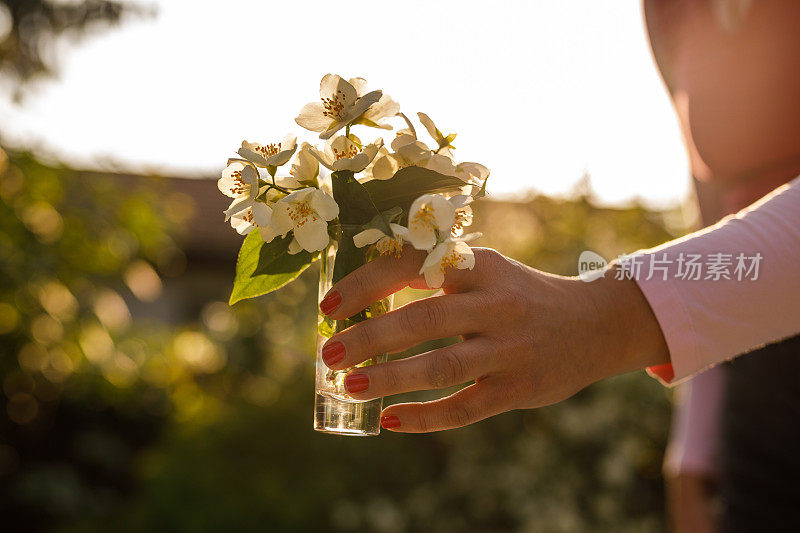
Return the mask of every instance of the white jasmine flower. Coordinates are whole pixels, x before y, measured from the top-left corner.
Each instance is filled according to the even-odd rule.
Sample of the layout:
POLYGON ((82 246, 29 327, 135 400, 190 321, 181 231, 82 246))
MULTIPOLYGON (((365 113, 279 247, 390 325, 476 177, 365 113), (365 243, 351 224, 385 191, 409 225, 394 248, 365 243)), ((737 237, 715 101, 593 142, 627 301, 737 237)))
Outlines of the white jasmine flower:
POLYGON ((489 177, 490 172, 488 168, 481 164, 473 162, 463 162, 456 165, 454 176, 459 178, 467 184, 474 185, 478 185, 489 177))
POLYGON ((270 226, 273 209, 263 202, 253 202, 241 210, 228 216, 230 219, 231 225, 240 235, 245 235, 251 232, 254 227, 258 227, 260 236, 264 242, 270 242, 278 235, 270 226))
POLYGON ((320 85, 320 96, 321 102, 313 102, 305 105, 296 119, 297 124, 311 131, 320 132, 320 139, 327 139, 331 137, 338 131, 363 115, 370 107, 381 99, 382 91, 373 91, 359 97, 357 90, 351 83, 338 76, 328 73, 322 79, 320 85))
POLYGON ((382 231, 376 228, 369 228, 355 235, 353 238, 355 246, 359 248, 375 243, 377 251, 382 255, 394 254, 398 256, 401 254, 404 240, 408 235, 408 229, 395 223, 390 223, 389 225, 393 235, 387 235, 382 231))
POLYGON ((474 253, 466 242, 480 236, 477 232, 456 240, 449 238, 435 246, 425 260, 419 273, 424 275, 427 285, 431 288, 440 288, 444 281, 446 268, 473 269, 475 262, 474 253))
POLYGON ((294 135, 287 135, 282 142, 265 145, 243 141, 241 147, 237 153, 244 158, 254 164, 261 167, 277 167, 287 163, 294 153, 297 147, 296 138, 294 135))
POLYGON ((440 235, 449 235, 455 222, 456 212, 456 207, 452 204, 441 194, 424 194, 415 200, 412 204, 409 211, 408 234, 407 240, 418 250, 430 250, 437 244, 437 229, 440 235))
POLYGON ((294 236, 301 248, 310 252, 320 251, 328 245, 329 239, 327 228, 327 222, 337 217, 339 213, 339 207, 331 196, 320 190, 312 187, 308 187, 294 192, 279 200, 274 206, 270 224, 274 231, 280 235, 284 235, 290 231, 294 231, 294 236))
POLYGON ((311 145, 307 143, 303 143, 299 152, 298 152, 294 162, 291 167, 290 174, 298 183, 307 184, 317 183, 317 178, 319 174, 319 163, 313 154, 311 145))
POLYGON ((311 148, 311 154, 323 165, 332 171, 349 170, 355 172, 359 172, 365 169, 373 160, 383 145, 383 140, 379 139, 368 145, 361 148, 360 140, 354 136, 348 137, 341 135, 326 141, 324 152, 319 152, 316 148, 311 148))
POLYGON ((250 164, 246 162, 234 161, 227 166, 218 182, 218 187, 222 193, 234 199, 228 208, 224 213, 226 221, 230 220, 231 225, 239 234, 246 235, 255 227, 259 227, 262 239, 268 243, 276 236, 269 226, 272 210, 264 203, 256 200, 260 192, 258 184, 258 171, 250 164))
POLYGON ((365 174, 368 178, 383 180, 392 178, 398 170, 411 166, 424 166, 433 154, 431 150, 411 133, 404 133, 398 135, 391 143, 393 154, 384 148, 381 149, 373 164, 366 170, 365 174))
POLYGON ((218 189, 225 195, 231 198, 236 199, 246 198, 250 197, 255 198, 259 190, 258 181, 259 175, 257 170, 251 165, 244 162, 234 161, 229 164, 223 171, 221 177, 218 181, 218 189))

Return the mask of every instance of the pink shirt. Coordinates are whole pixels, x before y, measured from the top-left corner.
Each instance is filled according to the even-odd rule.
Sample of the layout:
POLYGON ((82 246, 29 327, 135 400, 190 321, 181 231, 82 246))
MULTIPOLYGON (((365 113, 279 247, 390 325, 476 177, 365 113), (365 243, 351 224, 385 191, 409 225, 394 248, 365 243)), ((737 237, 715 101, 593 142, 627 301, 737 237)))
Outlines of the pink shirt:
POLYGON ((667 383, 676 383, 708 367, 769 343, 800 333, 800 178, 796 178, 735 215, 729 216, 712 226, 661 246, 635 254, 632 261, 640 262, 638 273, 629 265, 633 275, 656 316, 669 348, 671 364, 652 368, 651 372, 667 383))
MULTIPOLYGON (((637 280, 654 311, 666 338, 672 363, 648 370, 665 382, 677 383, 694 372, 770 341, 790 336, 800 329, 800 177, 737 214, 705 230, 649 251, 648 267, 663 258, 663 253, 698 253, 703 257, 725 250, 734 252, 733 256, 756 249, 762 256, 757 280, 747 279, 734 283, 756 283, 751 286, 735 286, 723 278, 714 281, 715 273, 707 280, 664 279, 658 270, 648 280, 649 268, 637 280), (732 250, 734 244, 748 249, 732 250)), ((722 369, 712 367, 683 382, 677 392, 670 441, 665 454, 664 469, 667 475, 682 473, 711 474, 715 472, 720 423, 719 414, 724 385, 722 369)), ((677 274, 677 266, 669 274, 677 274)))

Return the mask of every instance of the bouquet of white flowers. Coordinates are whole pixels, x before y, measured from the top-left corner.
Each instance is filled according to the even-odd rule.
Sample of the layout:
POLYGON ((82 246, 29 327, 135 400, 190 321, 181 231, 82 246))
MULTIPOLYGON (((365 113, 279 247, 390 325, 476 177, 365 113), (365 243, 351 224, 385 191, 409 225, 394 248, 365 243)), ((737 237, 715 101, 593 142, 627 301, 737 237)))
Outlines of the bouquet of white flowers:
MULTIPOLYGON (((475 257, 466 243, 480 235, 463 233, 472 220, 471 201, 484 195, 489 171, 485 166, 472 162, 457 163, 453 156, 455 134, 444 135, 426 114, 418 113, 419 120, 436 144, 432 149, 418 138, 414 125, 400 110, 400 105, 379 90, 367 92, 365 79, 326 74, 320 82, 320 101, 305 105, 295 120, 299 125, 318 134, 326 142, 321 148, 305 142, 298 148, 296 136, 289 135, 280 142, 266 145, 243 141, 237 157, 230 159, 218 183, 220 191, 233 200, 224 215, 238 233, 247 235, 240 249, 230 303, 266 294, 290 282, 317 259, 321 259, 320 297, 341 278, 379 255, 401 254, 405 242, 429 253, 420 270, 431 289, 441 287, 447 268, 472 269, 475 257), (386 131, 393 128, 385 121, 398 116, 407 126, 397 132, 388 149, 381 137, 365 145, 351 130, 354 125, 386 131), (320 174, 320 164, 328 171, 320 174)), ((343 321, 333 321, 321 314, 317 360, 317 406, 315 429, 346 434, 376 434, 381 401, 357 402, 348 396, 341 383, 346 372, 331 372, 323 363, 318 350, 330 335, 368 317, 389 311, 392 299, 386 299, 343 321)), ((380 362, 385 353, 364 364, 380 362)))

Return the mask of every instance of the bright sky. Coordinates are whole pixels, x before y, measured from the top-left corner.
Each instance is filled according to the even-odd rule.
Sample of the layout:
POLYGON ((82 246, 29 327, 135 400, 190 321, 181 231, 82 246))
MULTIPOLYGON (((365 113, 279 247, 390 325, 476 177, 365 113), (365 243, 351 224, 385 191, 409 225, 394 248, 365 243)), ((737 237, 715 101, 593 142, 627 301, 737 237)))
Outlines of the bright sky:
MULTIPOLYGON (((640 0, 443 1, 361 2, 286 1, 282 2, 160 0, 156 18, 135 21, 79 42, 61 46, 60 78, 40 85, 20 108, 0 99, 0 128, 7 142, 52 154, 76 166, 102 167, 112 161, 131 171, 215 175, 243 140, 277 142, 288 132, 304 133, 293 121, 303 104, 318 98, 319 79, 327 72, 367 78, 369 89, 382 89, 400 103, 407 116, 426 111, 445 133, 456 132, 457 160, 482 162, 492 170, 489 191, 504 196, 530 189, 550 194, 566 193, 586 171, 601 201, 615 204, 637 197, 658 205, 678 203, 689 191, 688 166, 675 117, 651 57, 644 29, 640 0)), ((376 130, 353 130, 367 142, 376 130)))

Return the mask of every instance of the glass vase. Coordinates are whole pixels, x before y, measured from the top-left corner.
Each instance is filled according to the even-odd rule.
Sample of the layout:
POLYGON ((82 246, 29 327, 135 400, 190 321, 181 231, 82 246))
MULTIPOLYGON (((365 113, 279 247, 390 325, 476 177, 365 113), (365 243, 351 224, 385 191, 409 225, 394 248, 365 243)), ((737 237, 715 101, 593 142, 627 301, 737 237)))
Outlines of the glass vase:
MULTIPOLYGON (((344 378, 352 368, 336 371, 329 369, 322 358, 322 347, 332 335, 358 322, 390 311, 392 306, 392 296, 372 304, 359 314, 345 320, 333 320, 320 312, 318 316, 318 334, 316 355, 315 404, 314 429, 321 432, 354 436, 363 436, 378 435, 380 431, 380 415, 384 400, 380 398, 365 401, 353 399, 347 392, 344 385, 344 378)), ((335 244, 327 249, 321 259, 321 267, 319 289, 319 302, 333 285, 333 266, 337 248, 335 244)), ((385 362, 388 354, 384 353, 375 356, 357 365, 359 367, 385 362)))

